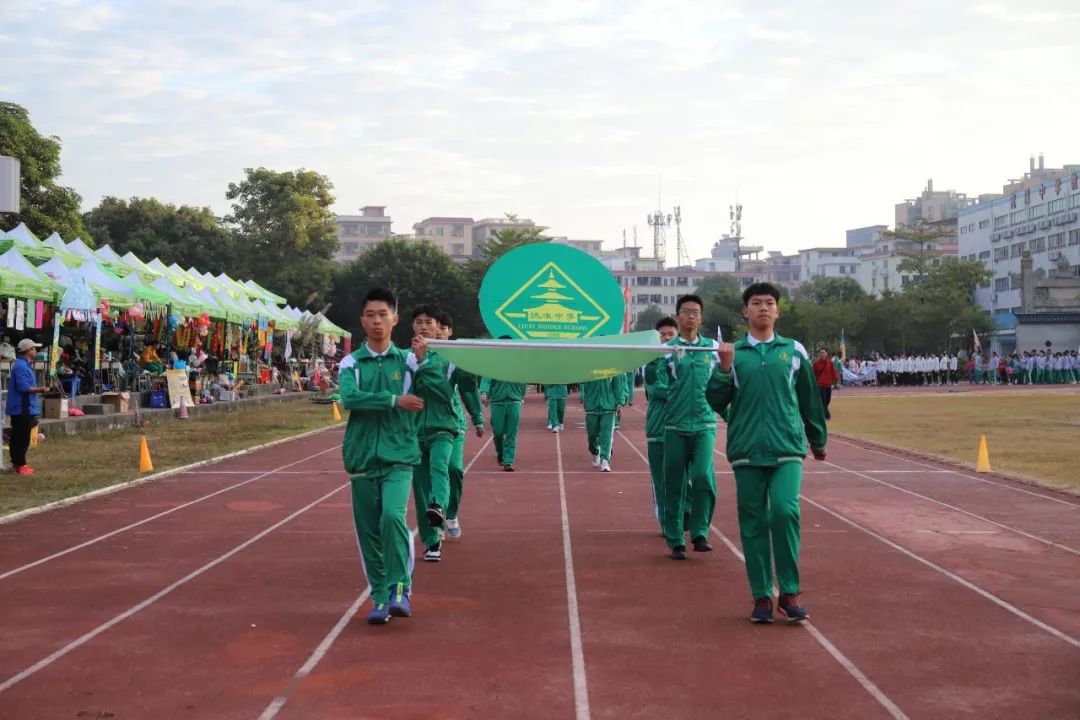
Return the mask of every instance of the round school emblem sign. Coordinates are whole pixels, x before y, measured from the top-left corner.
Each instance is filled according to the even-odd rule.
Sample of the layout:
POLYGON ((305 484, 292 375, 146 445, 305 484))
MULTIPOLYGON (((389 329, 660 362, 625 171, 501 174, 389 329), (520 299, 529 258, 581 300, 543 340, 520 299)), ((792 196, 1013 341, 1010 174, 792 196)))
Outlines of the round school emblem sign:
POLYGON ((570 246, 548 242, 526 245, 511 251, 496 261, 485 274, 480 291, 479 300, 482 317, 487 328, 493 337, 509 336, 515 339, 552 340, 580 338, 621 333, 624 314, 623 294, 617 281, 608 269, 593 257, 570 246))

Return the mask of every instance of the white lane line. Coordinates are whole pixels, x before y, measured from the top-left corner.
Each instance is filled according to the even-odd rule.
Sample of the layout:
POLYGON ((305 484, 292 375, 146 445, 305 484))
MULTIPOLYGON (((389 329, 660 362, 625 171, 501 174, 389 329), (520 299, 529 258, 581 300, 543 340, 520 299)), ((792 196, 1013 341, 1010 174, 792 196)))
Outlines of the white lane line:
MULTIPOLYGON (((1080 509, 1080 503, 1074 502, 1038 492, 976 476, 955 470, 938 471, 981 482, 1015 492, 1028 495, 1067 506, 1076 509, 1080 509)), ((935 468, 936 466, 907 458, 902 455, 865 446, 837 437, 830 441, 853 447, 863 451, 873 453, 922 467, 935 468)))
POLYGON ((862 472, 845 468, 835 463, 827 461, 824 463, 844 472, 858 476, 870 481, 910 495, 973 518, 1046 545, 1051 546, 1075 555, 1080 555, 1080 550, 1050 540, 991 519, 937 499, 869 475, 862 472))
MULTIPOLYGON (((273 720, 288 701, 295 690, 311 673, 327 654, 332 646, 370 596, 370 584, 345 612, 294 675, 285 690, 272 701, 259 717, 259 720, 273 720)), ((493 436, 489 436, 487 440, 477 452, 463 471, 467 474, 476 461, 492 442, 493 436)), ((410 534, 410 543, 414 542, 417 532, 414 528, 410 534)))
POLYGON ((557 465, 559 473, 559 481, 561 516, 568 608, 573 674, 576 720, 589 720, 590 714, 585 663, 582 644, 575 575, 573 565, 571 542, 560 436, 556 434, 557 465))
MULTIPOLYGON (((895 720, 909 720, 907 715, 848 658, 820 631, 808 620, 797 624, 802 628, 806 630, 817 643, 837 661, 839 665, 853 677, 890 715, 895 720)), ((742 552, 713 524, 709 527, 741 562, 746 562, 742 552)), ((639 457, 647 464, 647 459, 633 443, 623 434, 623 438, 639 457)))
POLYGON ((77 545, 72 546, 27 564, 12 569, 0 574, 0 581, 4 579, 103 541, 117 535, 224 493, 254 482, 276 473, 285 468, 308 461, 316 457, 340 448, 340 444, 309 456, 283 465, 279 468, 265 472, 249 479, 239 482, 203 496, 101 535, 77 545))
POLYGON ((946 576, 964 587, 969 589, 1020 618, 1075 647, 1080 648, 1080 640, 1069 635, 1037 619, 1013 605, 941 566, 894 542, 872 530, 817 502, 801 494, 802 499, 850 526, 871 536, 912 559, 946 576))
POLYGON ((0 516, 0 525, 10 523, 34 515, 80 503, 90 499, 113 493, 182 473, 192 469, 202 467, 286 443, 295 441, 341 427, 345 423, 340 423, 280 439, 156 473, 125 482, 101 488, 53 502, 0 516))
POLYGON ((182 578, 71 642, 29 667, 0 683, 0 694, 23 680, 33 675, 116 625, 138 613, 187 583, 227 560, 277 529, 349 486, 345 483, 265 529, 246 541, 190 573, 182 578))

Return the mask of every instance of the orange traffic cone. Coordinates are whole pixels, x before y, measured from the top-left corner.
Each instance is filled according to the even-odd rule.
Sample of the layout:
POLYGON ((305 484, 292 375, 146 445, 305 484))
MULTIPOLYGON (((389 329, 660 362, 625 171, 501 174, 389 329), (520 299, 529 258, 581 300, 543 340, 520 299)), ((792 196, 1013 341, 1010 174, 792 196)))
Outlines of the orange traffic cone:
POLYGON ((976 471, 980 473, 990 473, 991 469, 989 460, 987 442, 985 434, 981 434, 980 439, 976 471))
POLYGON ((332 403, 333 411, 333 421, 338 422, 342 421, 342 417, 336 402, 332 403))
POLYGON ((178 419, 188 419, 189 416, 186 401, 186 396, 181 395, 180 400, 178 419))
POLYGON ((30 443, 30 448, 36 448, 39 443, 39 435, 37 427, 31 428, 30 443))
POLYGON ((154 470, 152 463, 148 447, 147 441, 145 436, 142 436, 140 444, 140 472, 150 472, 154 470))

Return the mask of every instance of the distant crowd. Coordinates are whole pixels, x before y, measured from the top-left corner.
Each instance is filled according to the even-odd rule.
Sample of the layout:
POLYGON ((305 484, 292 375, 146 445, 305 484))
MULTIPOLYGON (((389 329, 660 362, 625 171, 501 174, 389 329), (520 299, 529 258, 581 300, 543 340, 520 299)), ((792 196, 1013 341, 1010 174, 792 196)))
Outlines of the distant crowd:
POLYGON ((931 386, 956 385, 966 380, 970 384, 998 385, 1073 384, 1080 382, 1080 354, 1076 351, 1055 352, 1047 350, 1031 350, 1011 354, 955 353, 884 356, 875 353, 866 358, 852 357, 845 361, 838 355, 833 355, 831 359, 836 371, 834 389, 851 385, 897 386, 931 386))

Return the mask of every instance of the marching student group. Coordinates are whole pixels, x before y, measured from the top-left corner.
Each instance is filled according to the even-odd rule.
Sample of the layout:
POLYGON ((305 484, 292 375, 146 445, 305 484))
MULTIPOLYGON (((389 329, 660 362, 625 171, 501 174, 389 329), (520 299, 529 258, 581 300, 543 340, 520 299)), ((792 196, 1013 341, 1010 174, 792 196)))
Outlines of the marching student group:
MULTIPOLYGON (((672 560, 687 561, 689 548, 698 554, 713 550, 708 541, 715 503, 714 449, 718 414, 727 422, 726 456, 734 472, 738 521, 752 601, 751 622, 772 623, 774 616, 774 577, 779 590, 775 608, 793 623, 810 617, 801 599, 799 567, 800 521, 799 498, 803 461, 809 451, 818 461, 826 458, 825 412, 810 358, 804 346, 773 331, 779 312, 779 291, 763 282, 745 289, 742 309, 749 326, 748 335, 731 345, 701 336, 703 301, 693 294, 678 298, 675 317, 661 319, 655 327, 670 350, 642 369, 647 400, 646 439, 656 518, 672 560)), ((412 615, 413 541, 406 519, 410 493, 415 502, 417 533, 425 549, 423 560, 433 563, 443 560, 444 538, 461 538, 460 510, 464 486, 464 444, 469 420, 478 437, 486 433, 482 405, 488 406, 496 460, 504 471, 513 472, 525 384, 475 377, 443 359, 428 340, 452 338, 453 319, 433 305, 420 305, 411 310, 411 352, 395 346, 390 337, 399 320, 396 297, 387 289, 371 289, 363 300, 360 319, 367 339, 339 364, 341 404, 349 413, 343 446, 344 465, 350 479, 355 529, 373 603, 366 622, 377 625, 412 615)), ((619 375, 581 384, 589 452, 594 468, 610 473, 613 441, 620 407, 632 403, 633 375, 619 375)), ((567 398, 566 386, 546 386, 549 432, 562 432, 567 398)))

